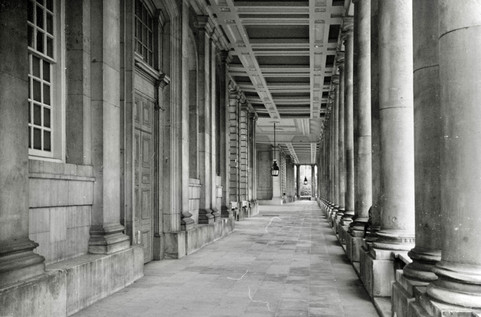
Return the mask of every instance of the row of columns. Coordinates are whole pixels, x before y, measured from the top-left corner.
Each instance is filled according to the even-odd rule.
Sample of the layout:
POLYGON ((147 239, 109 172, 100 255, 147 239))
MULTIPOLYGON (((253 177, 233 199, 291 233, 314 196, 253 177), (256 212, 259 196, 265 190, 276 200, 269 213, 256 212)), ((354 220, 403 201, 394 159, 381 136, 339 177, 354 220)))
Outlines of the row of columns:
MULTIPOLYGON (((478 247, 480 240, 476 230, 481 223, 476 211, 480 201, 481 178, 477 166, 481 164, 480 127, 481 109, 477 103, 481 96, 479 85, 481 66, 477 52, 481 45, 481 4, 477 1, 454 2, 444 1, 380 1, 356 0, 353 31, 349 16, 345 18, 342 37, 344 51, 338 52, 337 65, 339 78, 335 78, 321 143, 320 174, 324 180, 319 190, 325 204, 325 209, 342 242, 347 243, 348 257, 354 262, 360 261, 361 278, 371 296, 390 296, 394 270, 393 257, 410 258, 401 275, 413 287, 422 289, 414 305, 431 314, 443 310, 439 302, 455 305, 451 312, 467 308, 481 308, 481 252, 478 247)), ((393 308, 398 316, 422 315, 419 310, 399 306, 393 308)), ((393 291, 398 297, 403 284, 399 280, 393 291)), ((404 293, 415 294, 411 289, 404 293)))

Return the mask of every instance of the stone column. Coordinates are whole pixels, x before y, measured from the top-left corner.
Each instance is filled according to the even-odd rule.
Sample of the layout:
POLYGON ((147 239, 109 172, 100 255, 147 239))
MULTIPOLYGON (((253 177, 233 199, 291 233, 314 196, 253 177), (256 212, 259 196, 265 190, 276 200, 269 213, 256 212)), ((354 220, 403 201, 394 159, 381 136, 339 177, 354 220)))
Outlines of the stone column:
POLYGON ((120 166, 120 97, 119 93, 120 83, 120 5, 119 1, 111 1, 107 2, 92 2, 92 12, 96 12, 98 19, 92 19, 91 36, 92 49, 91 80, 92 152, 92 162, 94 169, 95 182, 94 187, 94 200, 92 211, 89 247, 89 252, 97 254, 108 254, 128 248, 130 244, 130 238, 124 234, 124 228, 120 223, 120 181, 121 177, 120 166))
POLYGON ((311 196, 313 201, 316 196, 316 191, 315 174, 315 165, 311 165, 311 196))
POLYGON ((380 135, 380 121, 379 98, 379 56, 378 49, 379 31, 378 27, 379 15, 379 0, 372 0, 371 3, 371 58, 370 57, 371 65, 371 142, 372 194, 372 206, 369 215, 367 234, 367 240, 370 241, 372 236, 374 239, 374 232, 378 231, 380 227, 380 215, 381 181, 381 173, 380 169, 381 163, 380 154, 381 150, 380 135))
POLYGON ((432 266, 440 260, 441 239, 440 172, 440 163, 442 131, 441 113, 439 95, 439 76, 438 19, 436 3, 431 1, 415 1, 413 9, 414 47, 414 109, 415 155, 415 217, 416 223, 415 248, 408 253, 413 262, 404 268, 404 276, 426 282, 437 279, 432 270, 432 266))
POLYGON ((301 198, 300 197, 300 186, 301 182, 300 175, 300 164, 297 164, 296 167, 296 189, 297 199, 301 198))
POLYGON ((408 250, 414 246, 414 146, 413 123, 413 79, 412 32, 412 1, 384 0, 379 2, 379 47, 379 92, 381 159, 381 230, 376 233, 377 239, 373 241, 365 266, 370 273, 371 278, 365 282, 368 293, 372 296, 391 296, 391 283, 394 279, 394 266, 392 262, 393 257, 400 253, 406 255, 408 250))
POLYGON ((228 51, 219 51, 220 67, 219 66, 220 73, 220 84, 218 88, 221 89, 219 104, 220 102, 220 114, 219 112, 220 120, 220 147, 221 151, 219 156, 220 160, 220 172, 222 189, 221 212, 222 217, 229 217, 229 163, 229 139, 230 139, 228 111, 226 111, 228 108, 227 87, 226 78, 227 80, 227 66, 229 59, 228 51))
POLYGON ((27 40, 27 2, 3 1, 0 13, 0 76, 0 142, 1 149, 0 154, 0 229, 0 290, 11 284, 37 276, 44 272, 44 258, 32 251, 39 245, 29 239, 29 193, 28 170, 28 135, 27 130, 28 114, 26 102, 28 97, 28 88, 27 75, 29 71, 27 40))
POLYGON ((258 117, 254 111, 249 114, 249 174, 248 172, 249 179, 249 191, 250 195, 249 198, 252 208, 256 208, 257 200, 257 194, 256 181, 257 177, 256 154, 256 125, 258 117))
POLYGON ((346 17, 344 20, 343 33, 345 50, 344 85, 344 147, 345 159, 344 157, 346 175, 345 182, 345 211, 340 225, 345 226, 352 222, 354 215, 354 139, 353 104, 353 71, 354 67, 353 52, 354 48, 353 35, 353 23, 352 18, 346 17))
POLYGON ((336 119, 338 123, 338 132, 337 136, 338 150, 338 159, 337 163, 338 167, 338 210, 336 216, 336 228, 345 212, 346 181, 345 147, 345 101, 345 96, 344 63, 344 52, 339 52, 338 55, 339 79, 338 94, 337 96, 338 108, 336 119))
POLYGON ((379 2, 379 96, 381 139, 381 180, 382 184, 381 193, 381 231, 377 233, 379 240, 374 244, 380 248, 391 248, 391 244, 397 244, 396 249, 404 249, 414 243, 414 163, 413 100, 412 5, 412 1, 408 0, 404 1, 389 0, 379 2))
POLYGON ((440 214, 440 158, 442 145, 442 127, 439 94, 438 22, 437 3, 433 1, 414 1, 413 6, 413 27, 415 31, 413 35, 414 49, 414 122, 415 152, 415 219, 416 223, 415 246, 407 255, 414 261, 405 266, 403 270, 396 273, 396 280, 392 288, 392 311, 399 316, 407 316, 410 310, 409 306, 418 292, 424 292, 426 284, 438 278, 432 271, 435 263, 441 259, 441 224, 442 218, 440 214))
POLYGON ((350 234, 352 238, 351 252, 347 253, 350 257, 351 261, 360 261, 360 255, 361 241, 364 236, 364 232, 368 221, 368 213, 372 203, 371 134, 371 90, 370 31, 370 16, 371 2, 368 0, 355 0, 354 28, 354 60, 356 61, 354 69, 354 109, 353 113, 354 119, 354 159, 355 187, 354 191, 355 195, 355 214, 354 221, 350 226, 350 234))
MULTIPOLYGON (((481 309, 481 238, 478 231, 481 226, 481 214, 479 208, 481 201, 480 189, 481 185, 481 150, 480 141, 481 127, 480 123, 481 115, 480 101, 481 97, 480 81, 481 67, 479 60, 479 53, 481 49, 481 34, 480 30, 481 20, 481 2, 472 0, 457 2, 443 0, 438 2, 439 26, 439 55, 440 93, 442 128, 441 165, 441 210, 442 228, 441 261, 436 264, 434 270, 439 279, 428 286, 427 292, 431 298, 445 303, 472 308, 481 309)), ((460 316, 462 308, 446 307, 432 302, 445 315, 460 316)))
POLYGON ((198 16, 195 22, 195 26, 197 30, 198 66, 198 77, 201 79, 198 81, 199 127, 199 135, 198 139, 199 151, 199 173, 201 185, 201 195, 199 205, 199 224, 209 224, 214 222, 214 218, 211 207, 212 203, 212 195, 211 190, 212 186, 211 167, 211 122, 211 82, 212 82, 210 73, 211 69, 211 48, 210 39, 208 35, 211 29, 207 16, 198 16))

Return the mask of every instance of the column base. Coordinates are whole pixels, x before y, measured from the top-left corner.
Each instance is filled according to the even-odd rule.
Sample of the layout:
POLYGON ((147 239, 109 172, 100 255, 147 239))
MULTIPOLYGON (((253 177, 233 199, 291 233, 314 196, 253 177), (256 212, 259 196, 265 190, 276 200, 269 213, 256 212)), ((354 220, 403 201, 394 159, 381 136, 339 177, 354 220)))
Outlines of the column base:
POLYGON ((5 287, 43 274, 45 271, 44 257, 32 252, 39 245, 27 238, 24 239, 0 244, 0 289, 5 287))
POLYGON ((208 208, 210 209, 199 209, 199 213, 198 222, 200 224, 209 224, 214 223, 215 219, 213 214, 211 213, 213 212, 212 209, 208 208))
POLYGON ((416 247, 410 251, 409 250, 408 256, 414 261, 404 267, 403 271, 405 276, 410 279, 428 283, 437 280, 437 276, 434 274, 433 269, 436 263, 441 260, 441 252, 438 250, 427 250, 420 248, 416 247))
POLYGON ((124 229, 123 225, 117 224, 105 224, 103 225, 94 225, 90 227, 89 253, 94 254, 111 254, 123 250, 130 248, 130 237, 123 233, 124 229))
POLYGON ((192 214, 188 211, 183 211, 181 215, 181 230, 185 231, 188 230, 192 229, 195 225, 195 222, 192 218, 191 220, 192 214))
POLYGON ((219 221, 221 217, 221 212, 215 208, 212 209, 212 214, 214 218, 214 221, 219 221))
POLYGON ((481 316, 481 309, 476 309, 456 306, 436 301, 429 296, 424 293, 416 297, 416 301, 410 302, 408 316, 419 317, 443 317, 447 316, 458 317, 476 317, 481 316))
POLYGON ((476 265, 461 264, 444 261, 440 261, 434 266, 433 271, 438 277, 438 279, 430 284, 427 289, 427 293, 433 300, 459 307, 481 310, 481 267, 476 265))

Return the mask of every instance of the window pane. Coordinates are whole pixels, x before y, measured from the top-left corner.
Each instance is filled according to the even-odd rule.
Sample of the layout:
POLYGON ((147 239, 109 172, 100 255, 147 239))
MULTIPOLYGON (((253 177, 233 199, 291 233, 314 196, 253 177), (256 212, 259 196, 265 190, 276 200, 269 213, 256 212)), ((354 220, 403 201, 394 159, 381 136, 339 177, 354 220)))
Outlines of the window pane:
POLYGON ((51 135, 50 131, 44 131, 44 151, 51 151, 51 135))
POLYGON ((43 79, 48 82, 50 82, 50 63, 43 61, 43 79))
POLYGON ((33 80, 33 96, 35 101, 41 102, 41 83, 38 81, 37 80, 33 80))
POLYGON ((36 44, 37 46, 36 48, 38 52, 44 53, 44 34, 40 31, 37 30, 37 40, 36 44))
POLYGON ((31 114, 31 109, 32 105, 29 101, 28 106, 28 123, 31 123, 32 118, 30 117, 32 117, 31 114))
POLYGON ((54 57, 53 50, 53 39, 49 37, 47 37, 47 54, 48 56, 53 58, 54 57))
POLYGON ((53 11, 53 0, 46 0, 46 6, 48 10, 53 11))
POLYGON ((45 84, 43 86, 43 99, 44 104, 49 105, 50 105, 50 86, 45 84))
POLYGON ((28 98, 30 99, 32 98, 31 87, 31 80, 32 80, 29 76, 28 85, 28 98))
POLYGON ((38 57, 34 56, 32 56, 32 68, 33 76, 40 78, 40 59, 38 57))
POLYGON ((41 28, 44 28, 43 19, 43 9, 41 7, 37 6, 36 9, 37 9, 36 16, 37 20, 36 25, 41 28))
POLYGON ((34 107, 34 122, 32 122, 36 125, 41 126, 41 106, 35 104, 34 107))
POLYGON ((52 14, 48 13, 47 14, 47 32, 50 32, 48 33, 53 34, 53 18, 52 14))
POLYGON ((28 1, 28 21, 32 22, 33 24, 34 22, 34 16, 33 18, 34 14, 33 10, 34 4, 31 2, 33 1, 28 1))
POLYGON ((33 148, 39 150, 41 150, 41 130, 37 128, 34 128, 33 143, 33 148))
POLYGON ((50 109, 48 108, 44 108, 44 127, 50 128, 51 126, 50 109))
POLYGON ((34 48, 34 41, 33 36, 34 32, 32 27, 30 26, 28 26, 28 45, 29 47, 34 48))
POLYGON ((29 125, 28 130, 28 138, 29 142, 28 145, 29 143, 28 147, 31 148, 32 146, 31 142, 32 140, 31 132, 31 128, 29 125))

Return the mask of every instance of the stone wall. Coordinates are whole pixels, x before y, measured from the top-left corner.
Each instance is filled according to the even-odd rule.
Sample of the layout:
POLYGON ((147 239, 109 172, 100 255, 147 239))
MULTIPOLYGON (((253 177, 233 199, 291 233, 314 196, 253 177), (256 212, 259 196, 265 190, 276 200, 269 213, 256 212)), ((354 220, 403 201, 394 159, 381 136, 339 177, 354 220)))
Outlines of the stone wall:
POLYGON ((89 231, 91 222, 91 208, 93 201, 93 184, 92 167, 69 164, 65 164, 36 160, 29 160, 29 187, 30 191, 29 232, 29 238, 40 244, 36 252, 44 256, 47 264, 67 259, 84 254, 88 252, 89 231))

